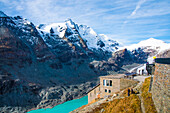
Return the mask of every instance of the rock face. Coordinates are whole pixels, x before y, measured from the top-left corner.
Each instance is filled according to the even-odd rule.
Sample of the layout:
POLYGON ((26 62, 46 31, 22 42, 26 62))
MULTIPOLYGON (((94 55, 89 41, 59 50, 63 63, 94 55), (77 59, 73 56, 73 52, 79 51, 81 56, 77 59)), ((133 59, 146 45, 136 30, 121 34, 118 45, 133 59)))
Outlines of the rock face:
POLYGON ((124 46, 126 47, 118 48, 121 50, 125 48, 126 48, 132 52, 134 53, 134 51, 138 51, 139 53, 139 49, 141 52, 141 50, 146 53, 149 55, 147 56, 151 56, 164 57, 168 57, 169 55, 170 45, 169 43, 165 43, 164 41, 152 38, 148 38, 150 39, 144 40, 142 41, 137 44, 133 44, 129 46, 124 46))
POLYGON ((138 48, 140 49, 130 51, 125 48, 125 49, 115 52, 111 58, 110 57, 108 61, 114 63, 118 66, 123 67, 121 66, 126 65, 134 63, 145 63, 147 58, 149 54, 149 53, 144 52, 143 49, 138 48))
POLYGON ((148 55, 149 54, 142 49, 138 49, 134 51, 124 50, 117 51, 113 55, 112 53, 119 48, 119 43, 108 37, 102 34, 98 34, 93 31, 93 29, 85 25, 80 25, 76 24, 70 19, 65 21, 65 23, 57 23, 46 25, 42 24, 36 27, 35 28, 34 24, 23 18, 19 16, 14 17, 10 17, 6 15, 2 12, 0 12, 0 111, 5 112, 24 112, 31 109, 36 108, 52 107, 62 102, 76 98, 85 95, 87 90, 92 87, 96 85, 98 80, 98 76, 108 74, 108 71, 113 71, 117 73, 122 73, 126 71, 121 68, 124 65, 130 64, 135 62, 137 63, 141 63, 145 62, 148 55))
POLYGON ((169 85, 169 79, 170 81, 169 77, 170 73, 169 69, 170 71, 170 66, 169 64, 165 64, 157 63, 156 62, 155 69, 153 80, 152 87, 151 86, 152 90, 151 89, 152 93, 152 98, 154 102, 156 109, 158 113, 168 113, 169 111, 169 87, 168 83, 169 85))
MULTIPOLYGON (((87 90, 95 85, 99 75, 102 74, 101 69, 94 69, 90 67, 90 62, 97 60, 99 61, 108 59, 111 55, 111 50, 115 50, 119 44, 111 39, 100 38, 105 36, 103 35, 97 35, 90 27, 82 25, 79 26, 70 20, 67 20, 64 24, 44 25, 40 25, 35 28, 34 24, 24 19, 19 16, 15 17, 9 17, 1 12, 0 19, 0 87, 0 111, 5 112, 24 112, 30 109, 35 108, 52 107, 62 102, 76 98, 85 95, 87 90), (108 51, 108 47, 110 50, 108 51)), ((111 67, 107 66, 107 70, 110 69, 115 69, 117 71, 122 68, 113 65, 111 67)))
POLYGON ((170 50, 166 50, 161 52, 156 56, 159 58, 170 58, 170 50))

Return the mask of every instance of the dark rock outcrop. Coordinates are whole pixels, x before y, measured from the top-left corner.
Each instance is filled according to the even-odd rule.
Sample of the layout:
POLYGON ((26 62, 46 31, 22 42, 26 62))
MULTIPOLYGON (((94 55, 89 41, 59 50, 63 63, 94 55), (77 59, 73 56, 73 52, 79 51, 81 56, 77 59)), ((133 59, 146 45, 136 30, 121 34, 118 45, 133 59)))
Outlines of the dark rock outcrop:
POLYGON ((156 56, 159 58, 170 58, 170 50, 166 50, 162 52, 161 52, 156 56))
MULTIPOLYGON (((15 17, 10 17, 6 16, 5 18, 0 18, 1 23, 0 26, 0 92, 0 111, 5 112, 25 112, 30 109, 37 108, 52 107, 60 103, 85 95, 87 90, 95 85, 99 75, 104 71, 111 70, 115 68, 116 71, 119 71, 119 67, 113 65, 109 65, 106 63, 104 63, 97 69, 92 68, 88 65, 94 60, 100 60, 107 59, 111 56, 111 52, 104 51, 101 49, 89 49, 85 40, 81 36, 78 31, 77 25, 73 28, 68 27, 65 33, 64 37, 60 37, 54 33, 54 29, 51 28, 49 34, 46 34, 41 31, 41 33, 37 30, 34 24, 24 19, 19 16, 15 17), (75 33, 77 37, 72 37, 73 33, 75 33)), ((101 42, 99 46, 104 46, 101 42)))
POLYGON ((134 63, 146 63, 147 58, 149 54, 149 53, 144 52, 143 50, 139 48, 140 49, 136 50, 130 51, 126 49, 118 51, 113 54, 111 58, 109 58, 108 62, 113 63, 118 66, 122 67, 124 65, 128 65, 134 63))
MULTIPOLYGON (((89 47, 87 40, 83 37, 87 36, 91 28, 81 25, 79 26, 70 20, 69 19, 69 23, 66 23, 66 28, 59 26, 59 32, 64 32, 63 37, 57 35, 55 29, 51 28, 49 33, 40 30, 44 25, 40 25, 36 28, 34 24, 24 19, 19 16, 15 17, 7 17, 0 18, 0 84, 0 111, 5 112, 26 112, 27 110, 40 108, 51 107, 63 102, 85 95, 88 90, 92 87, 96 85, 98 80, 98 76, 108 74, 109 71, 112 71, 116 73, 122 73, 126 71, 121 68, 122 66, 136 62, 137 63, 141 63, 145 62, 148 55, 148 53, 140 49, 131 52, 127 50, 121 50, 116 52, 112 55, 111 51, 105 50, 108 48, 102 49, 109 45, 98 39, 97 48, 89 47), (73 27, 69 27, 70 22, 73 27), (80 30, 81 29, 83 34, 80 34, 80 30)), ((113 44, 110 46, 117 49, 118 43, 110 39, 109 42, 113 44)))

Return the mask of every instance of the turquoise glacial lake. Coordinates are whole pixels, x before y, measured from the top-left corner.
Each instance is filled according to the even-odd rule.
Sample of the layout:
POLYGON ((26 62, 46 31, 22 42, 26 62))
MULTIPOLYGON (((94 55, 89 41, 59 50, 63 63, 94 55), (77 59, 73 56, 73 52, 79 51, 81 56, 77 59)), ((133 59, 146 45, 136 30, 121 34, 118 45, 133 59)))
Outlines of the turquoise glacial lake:
POLYGON ((88 96, 85 96, 79 99, 75 99, 70 101, 65 102, 62 104, 60 104, 52 108, 43 109, 33 110, 26 113, 68 113, 84 105, 88 104, 88 96))

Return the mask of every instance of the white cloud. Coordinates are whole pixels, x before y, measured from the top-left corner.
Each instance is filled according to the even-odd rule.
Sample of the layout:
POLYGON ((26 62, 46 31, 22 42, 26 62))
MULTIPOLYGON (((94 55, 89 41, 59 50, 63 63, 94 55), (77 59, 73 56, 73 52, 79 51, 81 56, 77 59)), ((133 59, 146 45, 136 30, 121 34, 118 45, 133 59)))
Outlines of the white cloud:
POLYGON ((146 38, 153 37, 165 36, 166 37, 170 36, 167 31, 162 29, 167 29, 170 24, 169 16, 170 12, 170 2, 167 0, 159 0, 161 1, 153 0, 96 0, 73 0, 75 1, 69 0, 30 0, 0 0, 0 4, 1 10, 8 14, 13 16, 16 15, 20 15, 25 18, 26 18, 36 24, 44 23, 63 22, 68 18, 72 18, 76 23, 80 24, 84 24, 89 26, 93 28, 97 33, 102 34, 107 34, 114 39, 120 40, 121 42, 128 43, 132 43, 136 41, 139 41, 146 38))
POLYGON ((133 10, 133 12, 126 18, 130 19, 143 18, 148 17, 159 16, 163 15, 170 14, 170 6, 169 8, 170 3, 169 3, 165 1, 152 2, 154 1, 152 0, 140 0, 137 4, 135 10, 133 10), (146 4, 147 2, 147 5, 144 5, 144 3, 146 4))
POLYGON ((16 9, 17 10, 19 11, 25 9, 21 6, 17 6, 16 9))
MULTIPOLYGON (((140 6, 146 2, 146 0, 139 0, 135 8, 131 13, 128 17, 127 15, 127 19, 129 19, 136 15, 137 11, 142 7, 140 6)), ((122 27, 123 29, 124 25, 128 23, 128 20, 125 20, 123 23, 122 27)))
POLYGON ((10 2, 7 0, 0 0, 0 2, 6 3, 10 2))
POLYGON ((130 17, 135 15, 137 11, 141 8, 141 5, 145 2, 147 1, 145 0, 139 0, 139 1, 136 6, 135 10, 131 13, 130 17))

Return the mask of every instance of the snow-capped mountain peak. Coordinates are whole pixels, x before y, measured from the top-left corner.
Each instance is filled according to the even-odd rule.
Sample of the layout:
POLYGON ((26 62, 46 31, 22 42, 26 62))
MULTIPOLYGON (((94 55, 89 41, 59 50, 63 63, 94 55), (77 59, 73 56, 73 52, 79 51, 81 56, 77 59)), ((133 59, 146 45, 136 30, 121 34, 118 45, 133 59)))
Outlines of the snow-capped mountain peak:
POLYGON ((164 41, 152 38, 149 38, 149 39, 141 41, 137 44, 133 44, 129 46, 126 46, 119 48, 122 49, 126 48, 131 51, 139 48, 143 49, 147 49, 145 48, 150 49, 154 49, 158 51, 163 51, 170 48, 170 44, 169 43, 165 43, 164 41))
POLYGON ((67 26, 66 27, 65 23, 55 23, 47 25, 43 24, 42 26, 42 24, 37 27, 39 31, 40 31, 47 34, 48 32, 49 34, 51 29, 52 29, 54 33, 52 34, 55 34, 59 36, 59 37, 63 37, 67 26))
POLYGON ((137 44, 133 44, 129 46, 125 46, 118 49, 120 50, 125 49, 125 48, 131 51, 133 55, 134 54, 139 53, 140 55, 140 51, 142 51, 148 54, 147 58, 148 56, 147 62, 152 63, 154 61, 153 56, 157 56, 158 54, 163 53, 168 50, 170 49, 170 43, 165 43, 164 41, 152 38, 149 38, 149 39, 141 41, 137 44))
POLYGON ((67 27, 74 28, 76 27, 76 25, 71 19, 67 19, 65 22, 67 26, 67 27))
POLYGON ((150 46, 155 47, 164 45, 163 46, 165 45, 163 44, 167 44, 161 40, 156 39, 152 38, 149 38, 149 39, 139 42, 138 45, 143 46, 150 46))
MULTIPOLYGON (((73 42, 79 46, 80 46, 81 41, 79 40, 83 40, 83 43, 90 49, 101 49, 105 51, 111 51, 111 52, 115 51, 115 50, 119 44, 115 41, 113 39, 109 38, 105 35, 101 34, 97 34, 92 28, 86 25, 79 25, 75 23, 70 19, 68 19, 63 23, 55 23, 47 25, 42 24, 37 27, 38 30, 42 36, 43 37, 46 35, 44 34, 48 34, 48 35, 52 33, 53 35, 57 35, 61 38, 66 38, 70 41, 73 42)), ((44 40, 46 39, 44 38, 43 38, 44 40)))

